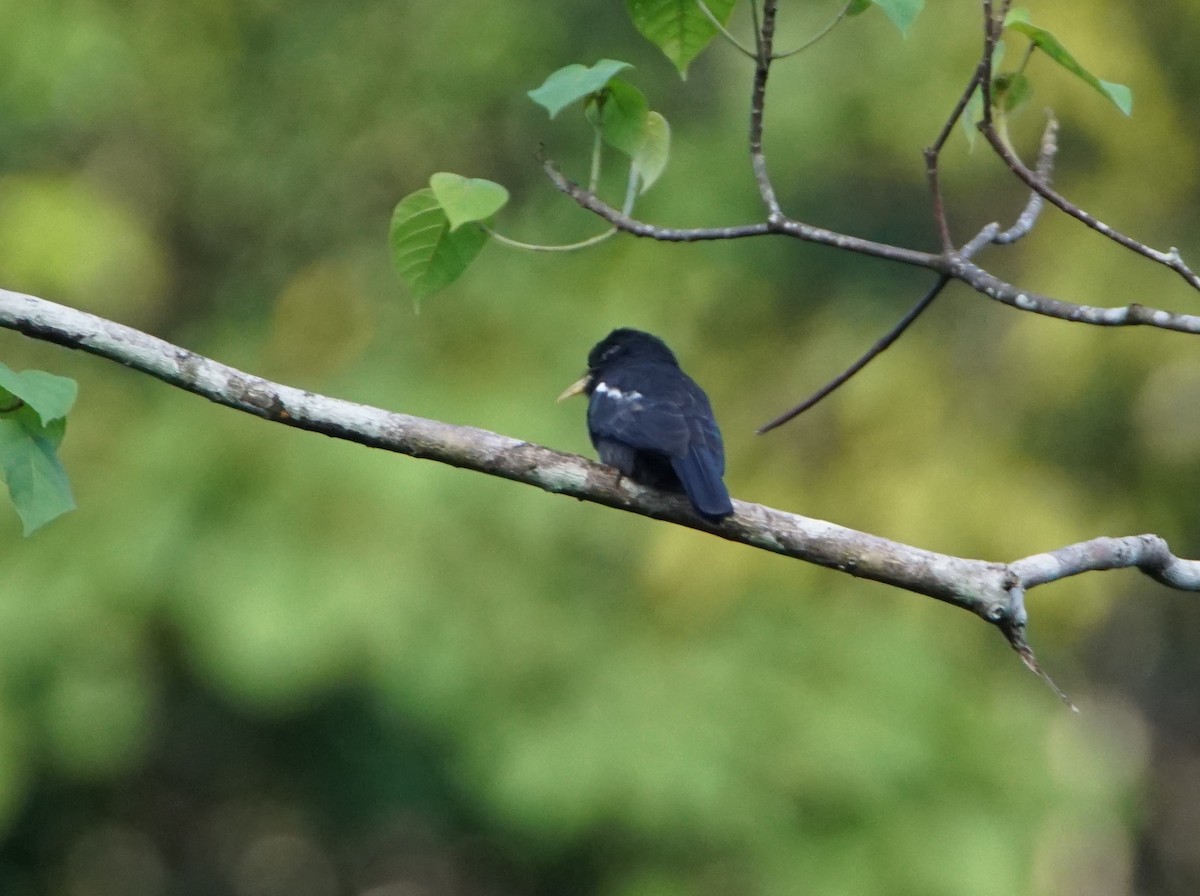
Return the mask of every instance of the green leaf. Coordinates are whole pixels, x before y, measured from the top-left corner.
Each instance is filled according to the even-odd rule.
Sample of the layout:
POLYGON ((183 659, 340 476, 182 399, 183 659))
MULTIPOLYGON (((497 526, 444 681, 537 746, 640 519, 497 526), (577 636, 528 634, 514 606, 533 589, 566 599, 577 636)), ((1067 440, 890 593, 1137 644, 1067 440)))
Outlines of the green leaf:
POLYGON ((419 299, 443 288, 459 278, 487 242, 487 235, 480 227, 466 227, 452 232, 449 219, 431 189, 422 189, 406 197, 397 205, 392 218, 389 236, 393 263, 399 275, 419 299))
POLYGON ((24 534, 28 536, 42 526, 75 507, 66 473, 57 455, 65 430, 65 419, 61 417, 44 426, 36 412, 26 404, 14 411, 0 415, 0 465, 13 503, 22 521, 24 534))
POLYGON ((634 86, 620 79, 613 79, 605 89, 591 98, 586 109, 587 118, 600 133, 605 142, 631 158, 634 173, 642 182, 641 192, 645 192, 659 177, 664 169, 669 155, 670 128, 662 114, 650 111, 644 95, 634 86))
POLYGON ((852 16, 860 14, 873 5, 878 7, 887 15, 904 35, 923 9, 925 0, 854 0, 847 9, 847 16, 852 16))
POLYGON ((19 401, 33 408, 44 425, 65 416, 73 405, 77 395, 77 384, 74 380, 38 370, 15 372, 0 362, 0 410, 19 401))
MULTIPOLYGON (((627 10, 637 30, 647 39, 658 47, 676 67, 682 77, 686 78, 687 69, 691 62, 707 45, 719 31, 695 0, 626 0, 627 10)), ((727 24, 737 0, 707 0, 706 6, 723 25, 727 24)))
POLYGON ((537 88, 528 92, 528 96, 535 102, 547 109, 551 118, 568 105, 585 98, 603 89, 617 73, 632 66, 628 63, 603 58, 590 68, 577 64, 572 64, 555 71, 537 88))
POLYGON ((1017 8, 1010 11, 1005 20, 1005 27, 1025 35, 1034 45, 1062 67, 1094 88, 1109 100, 1126 116, 1132 115, 1133 93, 1127 86, 1102 80, 1087 71, 1059 41, 1051 32, 1033 25, 1030 21, 1028 11, 1023 8, 1017 8))
POLYGON ((666 166, 669 157, 670 139, 670 126, 661 114, 651 111, 647 117, 643 141, 633 158, 634 168, 642 183, 641 192, 646 192, 659 178, 666 166))
POLYGON ((632 158, 638 151, 644 141, 649 108, 645 97, 639 89, 620 79, 613 79, 602 91, 594 95, 586 108, 587 118, 600 132, 605 142, 632 158))
POLYGON ((502 185, 486 179, 467 178, 453 173, 439 172, 430 177, 430 186, 434 196, 449 221, 451 232, 457 231, 461 224, 487 220, 509 202, 509 193, 502 185))
POLYGON ((1032 95, 1032 87, 1030 81, 1023 73, 1017 72, 1001 73, 993 79, 993 98, 994 102, 1002 103, 1002 107, 1005 112, 1014 112, 1026 103, 1032 95))

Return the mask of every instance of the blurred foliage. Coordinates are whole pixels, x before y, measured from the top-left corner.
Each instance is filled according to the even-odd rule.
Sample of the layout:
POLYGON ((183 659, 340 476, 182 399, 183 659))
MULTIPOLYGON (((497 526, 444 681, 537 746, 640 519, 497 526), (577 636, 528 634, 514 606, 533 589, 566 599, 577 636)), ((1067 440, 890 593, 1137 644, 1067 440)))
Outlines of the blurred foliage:
MULTIPOLYGON (((1132 574, 1086 575, 1032 595, 1033 635, 1043 661, 1084 709, 1073 718, 979 621, 924 599, 527 488, 288 430, 211 406, 118 366, 0 333, 3 362, 76 377, 81 391, 62 450, 80 508, 27 542, 6 518, 0 656, 0 893, 76 896, 410 894, 1056 894, 1193 893, 1199 885, 1200 615, 1193 601, 1132 574)), ((1004 560, 1104 533, 1160 531, 1181 554, 1200 554, 1196 343, 1162 332, 1109 332, 1023 316, 960 290, 949 293, 906 338, 827 403, 765 439, 752 429, 839 370, 918 298, 928 275, 782 240, 674 247, 618 238, 584 254, 547 257, 488 247, 469 274, 416 315, 390 270, 385 236, 393 205, 440 170, 465 171, 509 186, 505 232, 537 242, 584 238, 602 228, 547 186, 534 157, 539 146, 578 177, 591 149, 582 115, 549 122, 524 94, 566 63, 608 57, 632 61, 639 86, 672 123, 673 159, 641 214, 678 225, 738 223, 761 215, 745 155, 746 59, 718 45, 691 66, 686 85, 615 5, 507 3, 37 0, 0 5, 0 284, 112 316, 233 364, 307 388, 587 452, 582 408, 552 403, 608 328, 628 324, 663 334, 711 395, 726 435, 733 493, 938 550, 1004 560)), ((968 78, 979 44, 975 4, 933 4, 901 40, 884 15, 858 17, 772 75, 766 147, 784 206, 803 220, 927 248, 935 245, 920 157, 968 78)), ((1200 10, 1179 0, 1153 18, 1128 5, 1085 0, 1031 11, 1096 71, 1136 88, 1138 112, 1126 121, 1100 95, 1031 62, 1032 104, 1011 123, 1014 143, 1031 153, 1048 104, 1064 122, 1056 183, 1085 207, 1141 239, 1198 256, 1196 55, 1200 10)), ((1070 300, 1187 306, 1177 280, 1050 213, 1026 242, 982 259, 1006 276, 1070 300)), ((955 139, 944 172, 956 234, 1016 213, 1026 198, 991 157, 955 139)), ((778 47, 794 46, 826 22, 838 4, 784 5, 778 47)))

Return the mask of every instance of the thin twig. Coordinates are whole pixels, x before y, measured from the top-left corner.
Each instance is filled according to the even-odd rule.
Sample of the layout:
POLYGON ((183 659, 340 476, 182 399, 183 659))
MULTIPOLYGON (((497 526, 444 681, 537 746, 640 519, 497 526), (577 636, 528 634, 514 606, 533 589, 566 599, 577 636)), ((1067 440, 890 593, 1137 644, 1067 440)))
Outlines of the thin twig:
POLYGON ((564 177, 551 162, 546 161, 543 168, 555 186, 583 207, 608 221, 620 230, 638 237, 667 242, 692 242, 737 239, 777 234, 860 254, 927 269, 963 282, 987 297, 1018 309, 1068 321, 1101 326, 1147 326, 1200 335, 1200 316, 1168 311, 1138 303, 1112 307, 1098 307, 1067 302, 1019 288, 972 263, 961 253, 935 254, 851 236, 786 218, 752 224, 712 228, 665 228, 632 218, 564 177))
POLYGON ((996 236, 1001 232, 999 222, 991 222, 983 227, 977 235, 963 247, 962 252, 964 257, 970 257, 976 254, 988 245, 994 243, 996 236))
POLYGON ((758 32, 759 55, 756 63, 752 96, 749 135, 749 146, 753 172, 763 201, 768 211, 768 220, 773 220, 782 216, 782 211, 768 173, 763 146, 763 129, 766 87, 771 63, 771 55, 774 37, 777 0, 764 0, 762 22, 758 32))
POLYGON ((952 257, 949 262, 951 275, 992 299, 1019 310, 1067 321, 1105 327, 1145 326, 1196 335, 1200 334, 1200 316, 1163 310, 1136 302, 1121 306, 1102 307, 1066 302, 1052 297, 1022 289, 959 257, 952 257))
POLYGON ((940 154, 950 134, 966 108, 984 73, 984 67, 980 65, 958 100, 933 143, 923 151, 932 198, 934 215, 944 253, 953 247, 952 237, 949 228, 940 180, 940 154))
POLYGON ((937 150, 931 147, 923 151, 926 164, 926 172, 932 197, 934 218, 940 239, 943 252, 949 252, 954 248, 948 222, 940 180, 939 165, 939 156, 937 150))
POLYGON ((1000 32, 995 19, 991 0, 983 0, 984 38, 982 54, 976 73, 977 82, 982 95, 983 103, 981 128, 992 126, 992 94, 993 60, 1000 32))
POLYGON ((974 73, 931 147, 935 153, 940 153, 949 137, 954 127, 960 119, 985 73, 986 67, 980 62, 974 73))
MULTIPOLYGON (((1044 198, 1036 191, 1031 191, 1027 204, 1012 226, 1007 230, 996 234, 991 240, 994 244, 1007 245, 1014 243, 1029 233, 1035 224, 1044 206, 1044 198)), ((1036 172, 1038 181, 1049 187, 1053 172, 1053 165, 1057 150, 1058 122, 1048 109, 1047 113, 1048 119, 1040 146, 1036 172)))
POLYGON ((1046 671, 1042 668, 1026 638, 1024 625, 1001 626, 1002 631, 1028 670, 1040 678, 1072 712, 1078 713, 1079 709, 1046 671))
POLYGON ((804 401, 758 428, 755 432, 760 435, 786 423, 803 413, 818 403, 846 382, 861 370, 871 361, 892 345, 929 306, 949 282, 949 276, 942 275, 913 308, 886 334, 856 361, 840 374, 804 401))
POLYGON ((667 242, 691 242, 746 238, 771 234, 783 234, 801 240, 937 271, 943 266, 942 256, 869 240, 825 229, 784 217, 775 221, 715 228, 665 228, 632 218, 564 176, 550 160, 543 162, 544 171, 555 186, 582 207, 596 214, 621 230, 635 236, 667 242))
POLYGON ((1166 251, 1156 250, 1132 238, 1104 223, 1040 181, 1037 175, 1026 167, 990 124, 984 122, 980 129, 989 143, 1010 169, 1024 184, 1065 213, 1088 227, 1129 250, 1176 272, 1193 288, 1200 290, 1200 278, 1183 260, 1177 248, 1173 247, 1166 251))
MULTIPOLYGON (((943 274, 924 297, 881 339, 849 367, 798 405, 775 418, 757 430, 757 434, 762 434, 795 418, 820 402, 864 368, 868 363, 894 343, 899 337, 928 307, 947 284, 951 276, 943 274)), ((1029 201, 1012 227, 1001 233, 999 223, 988 224, 970 241, 957 252, 957 259, 970 260, 988 244, 1009 244, 1023 237, 1032 229, 1044 203, 1038 193, 1031 193, 1029 201)), ((1058 123, 1050 114, 1043 137, 1038 163, 1038 177, 1048 183, 1053 170, 1053 163, 1057 148, 1056 138, 1058 123)), ((935 196, 940 196, 934 177, 935 196)), ((927 160, 933 148, 925 152, 927 160)))

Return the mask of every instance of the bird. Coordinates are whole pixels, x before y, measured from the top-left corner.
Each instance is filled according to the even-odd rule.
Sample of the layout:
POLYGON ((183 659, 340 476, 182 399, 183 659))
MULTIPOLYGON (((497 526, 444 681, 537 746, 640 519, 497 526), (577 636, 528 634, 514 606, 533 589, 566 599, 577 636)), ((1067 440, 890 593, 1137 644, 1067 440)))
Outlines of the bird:
POLYGON ((636 329, 619 327, 594 346, 588 356, 586 374, 557 397, 559 401, 583 393, 589 397, 587 422, 590 438, 602 462, 641 484, 685 493, 695 511, 710 522, 719 522, 735 512, 723 478, 725 466, 723 441, 707 395, 680 367, 675 355, 660 338, 636 329))

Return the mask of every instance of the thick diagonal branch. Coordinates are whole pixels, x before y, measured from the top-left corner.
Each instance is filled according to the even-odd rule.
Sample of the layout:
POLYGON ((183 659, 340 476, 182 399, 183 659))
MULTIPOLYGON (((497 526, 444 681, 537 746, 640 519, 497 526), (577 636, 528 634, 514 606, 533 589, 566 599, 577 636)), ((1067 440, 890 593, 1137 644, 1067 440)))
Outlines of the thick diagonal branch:
POLYGON ((254 376, 132 328, 40 298, 0 289, 0 326, 34 338, 103 357, 224 406, 291 427, 536 486, 541 489, 703 531, 733 541, 925 595, 970 611, 999 626, 1011 639, 1025 630, 1024 591, 1031 587, 1091 570, 1136 567, 1173 588, 1200 591, 1200 562, 1176 559, 1158 536, 1139 536, 1135 539, 1101 539, 1005 564, 939 554, 827 522, 748 502, 735 501, 736 515, 716 525, 693 514, 685 498, 639 485, 588 459, 480 429, 407 415, 313 393, 254 376))

